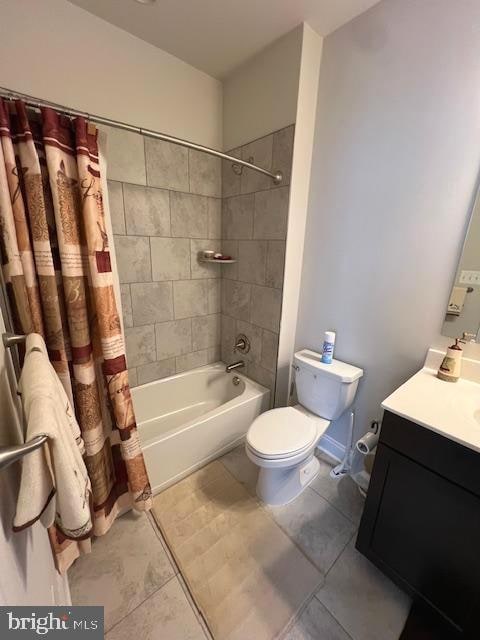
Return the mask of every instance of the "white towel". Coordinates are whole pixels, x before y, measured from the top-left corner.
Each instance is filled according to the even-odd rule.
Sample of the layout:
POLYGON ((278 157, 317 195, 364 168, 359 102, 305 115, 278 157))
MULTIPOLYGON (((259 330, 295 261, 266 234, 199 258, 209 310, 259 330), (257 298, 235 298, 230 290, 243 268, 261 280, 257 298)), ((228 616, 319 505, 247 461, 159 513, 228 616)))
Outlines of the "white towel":
POLYGON ((447 314, 452 315, 460 315, 464 305, 467 292, 467 288, 454 286, 452 290, 447 309, 447 314))
POLYGON ((78 423, 63 387, 49 359, 43 338, 37 334, 29 334, 26 341, 26 355, 19 384, 26 427, 26 441, 40 435, 46 435, 49 441, 41 447, 23 457, 20 489, 13 529, 21 530, 29 526, 39 519, 46 528, 54 523, 68 539, 83 540, 90 537, 92 529, 91 500, 91 485, 82 455, 83 443, 78 423))

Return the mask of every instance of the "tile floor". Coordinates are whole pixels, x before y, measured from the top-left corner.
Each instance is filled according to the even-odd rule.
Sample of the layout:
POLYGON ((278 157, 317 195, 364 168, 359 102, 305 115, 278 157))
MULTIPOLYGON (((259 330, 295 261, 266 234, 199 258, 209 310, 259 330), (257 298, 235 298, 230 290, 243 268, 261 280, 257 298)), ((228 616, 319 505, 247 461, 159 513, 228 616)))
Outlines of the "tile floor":
MULTIPOLYGON (((283 633, 282 640, 398 640, 409 609, 409 599, 354 549, 354 542, 364 502, 350 477, 334 480, 329 477, 331 465, 325 457, 319 456, 321 467, 320 474, 298 499, 286 506, 266 508, 277 523, 325 576, 324 584, 306 605, 294 624, 283 633)), ((121 640, 136 636, 145 640, 204 640, 211 637, 161 536, 150 515, 129 513, 118 520, 108 535, 95 541, 93 553, 78 560, 69 573, 73 604, 104 604, 106 640, 121 640)), ((257 469, 247 458, 241 446, 220 458, 224 465, 254 495, 257 469)))

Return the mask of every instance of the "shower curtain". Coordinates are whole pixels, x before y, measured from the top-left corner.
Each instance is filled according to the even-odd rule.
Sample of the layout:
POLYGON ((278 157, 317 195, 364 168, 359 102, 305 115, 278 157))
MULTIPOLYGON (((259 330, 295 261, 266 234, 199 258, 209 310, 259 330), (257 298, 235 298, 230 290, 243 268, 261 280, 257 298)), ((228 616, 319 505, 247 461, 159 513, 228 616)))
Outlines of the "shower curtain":
MULTIPOLYGON (((139 442, 128 380, 123 335, 115 296, 109 243, 101 185, 96 128, 81 117, 72 120, 46 107, 38 113, 27 109, 24 103, 0 100, 0 246, 3 274, 15 331, 21 333, 38 332, 44 337, 51 361, 74 407, 85 445, 85 461, 92 484, 94 535, 107 533, 117 514, 132 506, 139 511, 151 508, 151 490, 139 442)), ((67 538, 57 526, 48 531, 58 571, 63 573, 80 554, 90 549, 90 541, 78 541, 67 538)))

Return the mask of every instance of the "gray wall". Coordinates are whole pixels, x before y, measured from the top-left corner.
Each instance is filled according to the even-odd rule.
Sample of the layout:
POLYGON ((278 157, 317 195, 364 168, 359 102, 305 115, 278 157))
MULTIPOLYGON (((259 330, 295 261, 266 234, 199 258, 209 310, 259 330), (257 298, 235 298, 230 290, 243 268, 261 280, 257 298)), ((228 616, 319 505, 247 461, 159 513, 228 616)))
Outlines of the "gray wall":
POLYGON ((212 246, 221 247, 221 163, 219 159, 167 143, 146 138, 136 134, 108 129, 108 159, 109 197, 114 233, 114 239, 121 286, 127 356, 131 387, 218 360, 220 356, 220 266, 198 263, 197 253, 212 246))
POLYGON ((235 173, 230 162, 223 161, 222 186, 223 191, 222 246, 224 252, 238 260, 236 264, 222 266, 222 358, 227 364, 242 358, 247 362, 246 372, 248 376, 271 389, 273 400, 274 392, 283 281, 285 249, 294 129, 293 125, 229 152, 246 160, 253 158, 255 164, 274 170, 281 170, 285 175, 281 186, 275 186, 271 179, 245 168, 240 176, 235 173), (233 353, 235 338, 238 333, 246 334, 252 344, 249 354, 233 353))
MULTIPOLYGON (((336 357, 365 368, 357 399, 357 436, 366 430, 371 420, 381 415, 380 402, 420 367, 429 344, 442 342, 440 333, 471 206, 480 160, 480 3, 476 0, 385 0, 325 39, 320 77, 319 98, 296 345, 319 350, 324 329, 337 330, 336 357)), ((341 440, 345 437, 344 425, 335 424, 330 433, 341 440)))

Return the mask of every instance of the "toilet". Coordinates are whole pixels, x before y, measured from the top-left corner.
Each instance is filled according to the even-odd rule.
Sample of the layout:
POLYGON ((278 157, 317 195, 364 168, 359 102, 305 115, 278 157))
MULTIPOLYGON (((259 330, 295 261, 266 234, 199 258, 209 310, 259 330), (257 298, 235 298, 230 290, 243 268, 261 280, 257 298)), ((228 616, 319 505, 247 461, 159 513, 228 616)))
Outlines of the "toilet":
POLYGON ((256 491, 259 498, 265 503, 271 505, 284 505, 296 498, 315 478, 319 470, 319 463, 314 454, 316 446, 332 421, 340 417, 351 405, 355 397, 359 380, 363 374, 363 370, 352 365, 333 359, 331 364, 321 363, 321 354, 308 350, 302 350, 294 354, 294 364, 298 404, 294 406, 272 409, 258 416, 251 425, 246 436, 246 453, 249 459, 260 468, 256 491))

